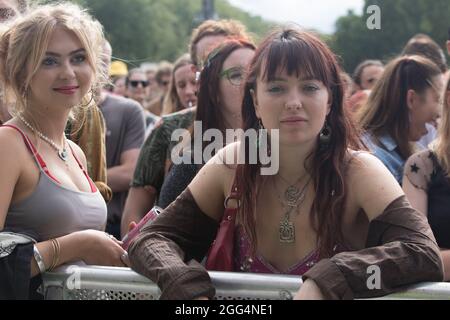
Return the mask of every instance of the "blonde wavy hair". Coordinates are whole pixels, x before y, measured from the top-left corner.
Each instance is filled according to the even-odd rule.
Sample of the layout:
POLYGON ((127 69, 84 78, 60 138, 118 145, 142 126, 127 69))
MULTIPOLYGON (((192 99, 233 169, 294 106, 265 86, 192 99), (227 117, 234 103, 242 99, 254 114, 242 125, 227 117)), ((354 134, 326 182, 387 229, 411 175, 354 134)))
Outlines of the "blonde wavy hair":
POLYGON ((430 147, 435 153, 441 166, 446 173, 450 175, 450 78, 447 82, 446 90, 443 98, 444 98, 442 114, 441 122, 438 129, 438 136, 436 140, 432 143, 430 147))
POLYGON ((162 115, 167 115, 184 109, 186 107, 182 105, 178 95, 175 80, 176 82, 175 75, 174 77, 176 71, 181 68, 188 65, 194 65, 191 59, 189 54, 183 54, 175 63, 172 71, 171 78, 168 90, 166 94, 163 102, 163 106, 162 115))
MULTIPOLYGON (((37 5, 22 16, 16 19, 11 23, 4 26, 0 34, 0 80, 3 84, 5 92, 4 101, 13 105, 12 114, 26 112, 27 104, 27 96, 31 81, 38 70, 45 55, 52 33, 56 28, 61 27, 73 32, 77 36, 86 52, 87 60, 93 71, 93 79, 92 88, 96 88, 102 85, 107 79, 106 68, 102 67, 102 47, 105 40, 102 25, 90 16, 86 10, 74 4, 65 2, 57 4, 37 5)), ((82 98, 80 105, 72 109, 72 117, 95 104, 91 91, 82 98)))

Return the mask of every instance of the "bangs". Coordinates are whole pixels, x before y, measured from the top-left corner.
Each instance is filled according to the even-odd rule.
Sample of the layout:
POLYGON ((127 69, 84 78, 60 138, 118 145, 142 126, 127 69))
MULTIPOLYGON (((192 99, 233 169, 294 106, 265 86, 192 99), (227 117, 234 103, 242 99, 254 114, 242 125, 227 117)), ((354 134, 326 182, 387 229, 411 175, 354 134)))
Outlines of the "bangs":
POLYGON ((304 39, 290 37, 289 39, 283 38, 275 40, 264 50, 262 59, 261 80, 269 82, 275 80, 279 74, 286 72, 288 76, 295 76, 298 78, 312 80, 312 79, 321 81, 325 86, 330 86, 330 80, 328 75, 330 74, 330 65, 332 62, 328 62, 320 49, 316 46, 311 46, 311 43, 306 43, 304 39))

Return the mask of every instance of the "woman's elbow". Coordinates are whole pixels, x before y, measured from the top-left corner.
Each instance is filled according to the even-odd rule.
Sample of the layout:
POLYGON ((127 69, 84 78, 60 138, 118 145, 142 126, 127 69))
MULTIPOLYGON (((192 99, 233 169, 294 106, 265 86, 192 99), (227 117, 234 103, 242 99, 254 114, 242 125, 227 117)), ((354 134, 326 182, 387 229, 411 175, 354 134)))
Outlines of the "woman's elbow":
POLYGON ((435 282, 440 282, 444 281, 444 266, 443 261, 439 247, 435 244, 433 245, 429 245, 423 246, 423 252, 424 258, 427 262, 423 264, 422 272, 427 276, 422 281, 435 282))

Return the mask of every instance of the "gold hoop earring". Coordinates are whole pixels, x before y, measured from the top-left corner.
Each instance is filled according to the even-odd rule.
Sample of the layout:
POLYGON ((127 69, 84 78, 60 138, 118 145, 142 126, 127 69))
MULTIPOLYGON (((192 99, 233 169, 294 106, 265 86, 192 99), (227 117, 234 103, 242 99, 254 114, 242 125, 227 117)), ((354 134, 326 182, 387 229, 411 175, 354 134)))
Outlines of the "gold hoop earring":
POLYGON ((85 109, 89 107, 94 99, 94 90, 92 87, 88 93, 90 92, 91 94, 91 98, 88 103, 84 105, 81 102, 79 105, 80 108, 85 109))
POLYGON ((22 101, 21 101, 23 105, 23 109, 24 107, 25 109, 28 103, 28 89, 26 88, 24 88, 21 94, 22 101))

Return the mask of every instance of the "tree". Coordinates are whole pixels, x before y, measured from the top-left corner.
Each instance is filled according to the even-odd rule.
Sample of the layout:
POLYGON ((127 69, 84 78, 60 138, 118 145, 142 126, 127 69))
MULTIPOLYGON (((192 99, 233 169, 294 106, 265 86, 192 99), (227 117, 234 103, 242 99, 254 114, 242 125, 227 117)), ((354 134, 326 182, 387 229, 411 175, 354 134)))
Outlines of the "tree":
MULTIPOLYGON (((201 11, 202 0, 126 0, 71 0, 88 9, 104 26, 105 33, 113 48, 113 56, 124 60, 132 65, 138 65, 145 61, 153 61, 166 60, 173 61, 185 52, 188 52, 188 44, 192 30, 201 22, 198 18, 201 11)), ((225 0, 218 0, 216 4, 216 10, 219 18, 231 18, 239 20, 247 26, 249 30, 256 34, 257 38, 266 32, 272 26, 259 17, 254 17, 232 6, 225 0)), ((41 2, 55 2, 58 0, 41 0, 41 2)))
POLYGON ((447 29, 450 24, 450 0, 433 0, 432 2, 424 0, 365 0, 362 17, 351 12, 339 19, 336 24, 336 31, 330 42, 331 47, 342 57, 344 68, 351 72, 359 62, 369 58, 388 60, 394 56, 399 54, 406 43, 412 36, 418 33, 426 33, 441 45, 445 44, 447 29), (366 25, 368 16, 366 12, 369 5, 378 5, 381 10, 381 30, 369 30, 366 25))

